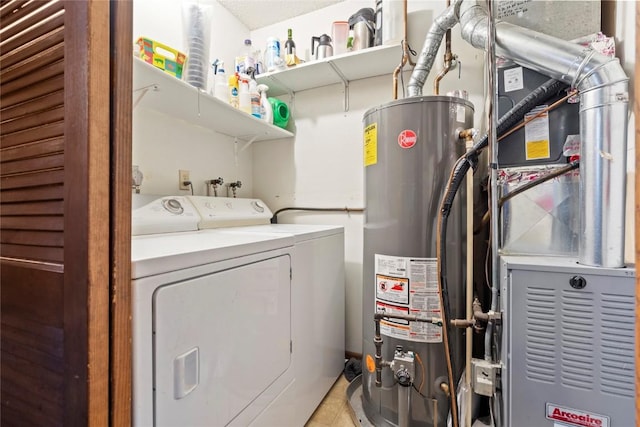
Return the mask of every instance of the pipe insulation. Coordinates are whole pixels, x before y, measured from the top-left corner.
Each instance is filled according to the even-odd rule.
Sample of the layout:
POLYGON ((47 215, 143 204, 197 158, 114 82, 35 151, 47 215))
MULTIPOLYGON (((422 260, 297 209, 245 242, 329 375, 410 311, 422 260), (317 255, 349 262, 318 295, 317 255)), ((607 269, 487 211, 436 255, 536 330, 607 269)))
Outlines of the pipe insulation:
POLYGON ((408 96, 420 96, 427 77, 432 67, 438 52, 441 42, 447 31, 457 24, 458 20, 458 15, 462 0, 456 0, 454 4, 446 8, 445 11, 434 20, 427 34, 423 47, 410 78, 407 88, 408 96))
MULTIPOLYGON (((610 58, 582 46, 505 22, 496 22, 496 54, 577 88, 580 96, 580 111, 581 167, 579 197, 579 262, 586 265, 617 268, 624 266, 624 242, 628 105, 628 79, 617 58, 610 58)), ((476 48, 486 50, 488 41, 488 20, 486 12, 475 0, 457 1, 435 20, 428 33, 418 62, 412 74, 408 88, 408 96, 419 96, 446 30, 459 22, 463 39, 476 48)))

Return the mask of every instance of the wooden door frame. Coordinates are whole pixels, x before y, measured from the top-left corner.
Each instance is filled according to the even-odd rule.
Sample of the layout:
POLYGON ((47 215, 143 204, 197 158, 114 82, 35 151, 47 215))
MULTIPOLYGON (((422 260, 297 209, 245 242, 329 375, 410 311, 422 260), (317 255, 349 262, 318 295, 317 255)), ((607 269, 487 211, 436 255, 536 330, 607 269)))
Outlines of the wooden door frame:
POLYGON ((64 132, 65 136, 64 235, 65 244, 64 259, 64 325, 65 382, 64 425, 108 425, 109 401, 109 261, 109 147, 110 143, 109 120, 109 58, 105 53, 105 45, 109 39, 109 3, 97 0, 81 1, 64 1, 65 15, 64 132))
POLYGON ((132 147, 132 81, 133 5, 132 0, 111 0, 111 100, 111 178, 111 288, 110 391, 111 425, 115 427, 131 425, 132 409, 132 338, 131 315, 131 213, 132 147))
POLYGON ((132 4, 131 0, 102 0, 74 1, 65 1, 65 150, 65 230, 64 279, 65 365, 68 383, 65 388, 65 425, 131 426, 131 257, 130 253, 131 183, 132 4))

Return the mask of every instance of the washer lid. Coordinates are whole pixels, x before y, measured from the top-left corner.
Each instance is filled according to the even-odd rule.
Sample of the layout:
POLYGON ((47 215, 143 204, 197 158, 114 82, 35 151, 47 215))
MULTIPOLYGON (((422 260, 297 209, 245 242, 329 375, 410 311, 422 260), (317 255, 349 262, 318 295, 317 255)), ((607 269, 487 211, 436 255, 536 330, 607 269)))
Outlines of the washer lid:
POLYGON ((266 225, 231 227, 224 229, 225 232, 236 233, 264 233, 287 234, 293 235, 296 242, 308 240, 338 234, 344 233, 344 227, 335 225, 320 225, 298 224, 266 224, 266 225))
POLYGON ((283 234, 227 233, 216 230, 201 230, 203 231, 136 236, 132 237, 132 278, 136 279, 182 269, 276 249, 293 246, 295 240, 291 235, 283 234))

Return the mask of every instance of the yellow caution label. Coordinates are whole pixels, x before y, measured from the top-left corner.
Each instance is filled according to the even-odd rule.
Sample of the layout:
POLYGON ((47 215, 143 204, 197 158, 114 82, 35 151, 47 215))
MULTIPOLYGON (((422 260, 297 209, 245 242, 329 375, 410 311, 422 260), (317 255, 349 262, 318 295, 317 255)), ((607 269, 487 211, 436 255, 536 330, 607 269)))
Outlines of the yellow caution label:
POLYGON ((377 123, 373 123, 364 128, 364 163, 365 167, 371 165, 377 164, 377 123))
POLYGON ((375 370, 375 361, 373 357, 369 354, 368 353, 365 359, 366 365, 367 370, 371 373, 373 373, 375 370))
POLYGON ((535 141, 526 141, 526 160, 547 159, 550 157, 550 145, 549 140, 539 140, 535 141))

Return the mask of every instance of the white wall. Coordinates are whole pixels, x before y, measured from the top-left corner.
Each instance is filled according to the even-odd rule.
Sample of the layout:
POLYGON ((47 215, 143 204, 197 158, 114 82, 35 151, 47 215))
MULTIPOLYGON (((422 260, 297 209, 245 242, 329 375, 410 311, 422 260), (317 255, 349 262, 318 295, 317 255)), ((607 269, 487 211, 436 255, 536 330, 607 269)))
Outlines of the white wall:
MULTIPOLYGON (((177 193, 177 169, 189 169, 194 183, 221 176, 227 181, 239 179, 243 182, 240 197, 261 197, 272 210, 290 206, 363 208, 362 118, 367 109, 391 101, 392 81, 390 75, 351 82, 349 89, 349 111, 343 111, 343 86, 337 85, 297 92, 293 99, 282 97, 292 107, 292 119, 289 127, 295 134, 295 138, 255 143, 240 155, 236 166, 232 140, 204 129, 191 127, 165 116, 138 108, 134 114, 134 164, 138 164, 145 175, 142 190, 146 193, 177 193)), ((214 20, 211 51, 214 56, 224 59, 226 64, 231 64, 244 39, 250 36, 256 47, 263 48, 267 37, 274 36, 285 39, 287 28, 292 28, 299 56, 304 58, 309 56, 311 36, 331 33, 331 22, 345 19, 362 7, 376 7, 373 0, 348 0, 321 10, 251 32, 213 0, 199 0, 214 6, 214 20)), ((323 214, 294 212, 281 214, 280 222, 341 224, 346 229, 346 350, 358 353, 362 352, 362 214, 327 213, 323 214)), ((134 0, 134 37, 143 35, 183 50, 179 0, 134 0)), ((466 89, 476 108, 476 126, 483 124, 483 54, 460 40, 459 29, 453 29, 453 51, 459 55, 462 62, 462 75, 459 81, 456 69, 446 76, 441 85, 441 93, 454 89, 466 89)), ((635 65, 635 1, 618 2, 616 36, 619 54, 624 68, 631 78, 635 65)), ((412 47, 419 52, 426 32, 432 21, 444 8, 444 1, 409 0, 410 22, 409 39, 412 47)), ((633 122, 630 118, 628 171, 632 172, 635 156, 633 122)), ((633 204, 630 204, 627 236, 633 236, 633 204)), ((432 76, 425 85, 424 94, 431 94, 432 76)), ((196 185, 196 194, 204 194, 204 185, 196 185)), ((434 70, 441 68, 440 58, 434 66, 434 70)))
POLYGON ((630 78, 629 85, 629 110, 627 168, 628 173, 627 188, 626 231, 625 260, 629 263, 635 263, 635 208, 635 157, 636 153, 635 140, 635 117, 633 109, 635 87, 638 83, 633 80, 637 58, 635 54, 636 10, 638 6, 636 1, 617 1, 616 6, 616 32, 614 36, 616 40, 616 55, 620 60, 624 70, 630 78))
MULTIPOLYGON (((199 127, 190 125, 175 119, 137 106, 134 110, 133 131, 133 164, 138 165, 144 176, 141 192, 147 194, 173 194, 188 193, 178 189, 178 169, 189 170, 195 194, 206 195, 205 180, 222 177, 226 183, 241 180, 242 186, 238 191, 238 197, 252 197, 253 176, 251 148, 242 152, 236 157, 233 139, 199 127)), ((182 14, 182 2, 178 0, 134 0, 133 40, 141 36, 156 40, 185 53, 188 49, 184 42, 182 14)), ((241 49, 243 40, 249 36, 249 30, 215 0, 200 0, 199 4, 211 6, 212 22, 210 59, 219 58, 231 64, 236 53, 241 49)))
MULTIPOLYGON (((351 82, 349 86, 349 111, 343 111, 344 88, 341 84, 298 92, 293 98, 292 121, 296 135, 293 141, 262 142, 254 146, 254 194, 261 198, 274 210, 288 206, 360 208, 364 206, 363 183, 364 179, 362 121, 364 113, 369 109, 392 100, 392 79, 393 65, 389 70, 389 75, 351 82)), ((363 214, 314 214, 294 212, 283 214, 279 219, 284 222, 341 224, 346 228, 346 350, 357 353, 362 353, 362 288, 362 260, 363 214)), ((259 46, 271 35, 286 40, 287 28, 292 28, 298 54, 303 59, 310 56, 311 35, 331 34, 331 22, 346 19, 362 7, 375 7, 375 1, 348 0, 312 13, 253 31, 250 38, 259 46)), ((478 122, 482 116, 483 101, 482 64, 485 55, 460 40, 459 32, 453 31, 453 49, 463 61, 461 80, 456 69, 441 82, 441 93, 455 89, 466 89, 476 107, 476 118, 478 122)), ((443 1, 410 1, 408 7, 410 22, 409 41, 414 50, 420 51, 424 38, 433 18, 442 12, 445 5, 443 1)), ((425 84, 424 93, 431 95, 435 71, 425 84)), ((433 70, 440 69, 442 60, 438 60, 433 70)), ((362 67, 368 66, 364 55, 362 67)), ((407 71, 404 82, 408 82, 409 75, 407 71)), ((282 100, 292 102, 287 95, 282 100)))

